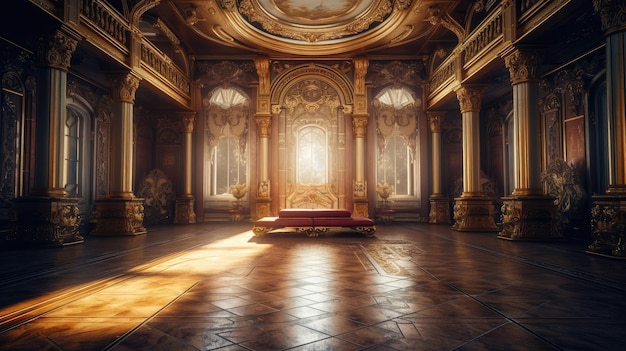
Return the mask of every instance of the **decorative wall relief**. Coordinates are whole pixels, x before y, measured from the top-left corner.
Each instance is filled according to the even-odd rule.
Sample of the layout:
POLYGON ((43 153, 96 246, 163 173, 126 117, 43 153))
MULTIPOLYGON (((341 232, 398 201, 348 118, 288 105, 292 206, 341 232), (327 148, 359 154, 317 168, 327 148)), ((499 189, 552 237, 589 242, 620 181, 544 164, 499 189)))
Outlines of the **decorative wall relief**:
POLYGON ((171 223, 173 219, 175 195, 173 189, 171 180, 159 169, 154 169, 146 176, 141 180, 139 189, 136 195, 144 199, 144 225, 149 225, 171 223))
POLYGON ((555 198, 554 202, 556 206, 556 218, 558 230, 564 234, 573 229, 576 224, 578 218, 586 218, 584 204, 586 200, 586 194, 579 179, 576 167, 568 163, 562 159, 555 159, 541 176, 541 180, 547 188, 547 194, 555 198))

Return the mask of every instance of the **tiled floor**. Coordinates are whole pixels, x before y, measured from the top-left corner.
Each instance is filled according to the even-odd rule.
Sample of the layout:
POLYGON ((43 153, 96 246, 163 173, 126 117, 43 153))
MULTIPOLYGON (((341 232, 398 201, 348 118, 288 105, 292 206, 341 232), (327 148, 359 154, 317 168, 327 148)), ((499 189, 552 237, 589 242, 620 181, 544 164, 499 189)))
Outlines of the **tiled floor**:
POLYGON ((585 254, 585 240, 545 243, 511 242, 495 238, 496 233, 453 232, 446 226, 419 224, 378 225, 377 237, 367 238, 352 233, 333 233, 312 239, 302 234, 276 234, 261 238, 253 237, 250 223, 216 223, 152 228, 147 236, 111 238, 87 237, 85 244, 53 249, 1 250, 0 313, 0 350, 9 350, 473 350, 624 350, 626 346, 626 262, 585 254))

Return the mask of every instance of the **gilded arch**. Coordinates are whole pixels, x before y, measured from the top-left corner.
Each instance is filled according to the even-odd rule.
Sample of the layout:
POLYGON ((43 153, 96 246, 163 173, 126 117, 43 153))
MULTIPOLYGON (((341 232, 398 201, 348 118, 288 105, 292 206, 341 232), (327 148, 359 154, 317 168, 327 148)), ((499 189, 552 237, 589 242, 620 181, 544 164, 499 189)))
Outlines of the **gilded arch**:
POLYGON ((291 86, 296 82, 310 78, 323 80, 334 88, 338 92, 339 98, 344 107, 353 105, 353 94, 354 88, 352 83, 346 76, 330 67, 311 63, 297 66, 280 73, 272 82, 270 90, 270 103, 275 106, 280 105, 285 98, 291 86))

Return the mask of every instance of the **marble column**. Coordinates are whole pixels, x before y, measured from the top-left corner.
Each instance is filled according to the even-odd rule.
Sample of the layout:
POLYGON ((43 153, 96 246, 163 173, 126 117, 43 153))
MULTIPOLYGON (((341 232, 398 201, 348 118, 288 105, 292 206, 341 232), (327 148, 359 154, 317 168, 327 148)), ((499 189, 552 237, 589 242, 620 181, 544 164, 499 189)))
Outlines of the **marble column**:
POLYGON ((271 130, 271 122, 273 116, 277 118, 283 111, 283 107, 278 105, 272 106, 270 102, 270 61, 269 57, 263 56, 255 57, 255 66, 259 79, 257 93, 256 123, 258 140, 258 164, 257 185, 254 215, 257 219, 271 215, 272 202, 270 190, 270 176, 269 171, 270 167, 269 146, 271 130))
POLYGON ((509 70, 513 91, 513 114, 514 134, 512 139, 514 154, 514 190, 510 196, 503 197, 502 216, 502 229, 498 235, 500 239, 515 240, 535 240, 558 239, 563 236, 558 229, 555 212, 554 198, 544 195, 540 180, 541 162, 540 116, 538 106, 539 65, 542 57, 540 52, 531 48, 522 49, 511 47, 502 53, 506 66, 509 70))
POLYGON ((352 119, 355 153, 353 189, 353 207, 352 211, 354 216, 365 217, 369 217, 369 207, 367 197, 367 185, 365 177, 366 143, 367 126, 368 122, 367 97, 367 93, 365 85, 365 80, 370 61, 365 57, 356 57, 354 60, 354 106, 344 106, 343 112, 347 115, 352 115, 352 119))
POLYGON ((591 222, 593 241, 588 247, 588 253, 622 259, 626 258, 626 126, 626 8, 621 0, 592 0, 595 11, 600 17, 603 30, 605 34, 607 107, 607 119, 608 133, 607 138, 609 186, 604 194, 592 196, 591 222))
POLYGON ((140 79, 132 73, 122 73, 109 76, 112 87, 113 106, 111 123, 112 135, 110 186, 110 190, 106 197, 96 201, 94 214, 96 225, 91 234, 96 235, 135 235, 148 233, 143 224, 144 209, 143 204, 144 199, 135 197, 133 192, 134 142, 134 113, 133 109, 136 89, 138 88, 140 79))
POLYGON ((455 199, 454 212, 454 223, 451 229, 459 231, 498 231, 494 218, 493 199, 487 197, 481 187, 480 180, 480 134, 479 115, 484 87, 480 86, 461 86, 456 92, 462 114, 463 174, 463 191, 460 198, 455 199))
POLYGON ((68 198, 64 188, 66 173, 64 161, 65 145, 65 130, 67 114, 66 100, 67 88, 67 72, 70 66, 70 60, 76 48, 78 38, 74 33, 58 30, 49 36, 41 39, 38 45, 37 58, 39 62, 37 81, 36 117, 35 170, 34 188, 30 195, 15 200, 16 222, 14 240, 28 246, 59 246, 80 243, 84 241, 78 230, 81 218, 77 198, 68 198))
POLYGON ((441 182, 442 178, 441 159, 441 128, 446 112, 441 112, 428 112, 429 123, 431 135, 432 157, 432 167, 431 172, 432 192, 429 198, 430 206, 429 219, 429 223, 448 224, 451 222, 450 215, 450 205, 448 197, 442 191, 441 182))
POLYGON ((196 215, 194 210, 195 200, 192 190, 193 161, 193 133, 196 120, 195 112, 191 112, 187 113, 180 113, 181 120, 184 131, 184 159, 183 194, 176 199, 174 224, 187 224, 196 223, 196 215))

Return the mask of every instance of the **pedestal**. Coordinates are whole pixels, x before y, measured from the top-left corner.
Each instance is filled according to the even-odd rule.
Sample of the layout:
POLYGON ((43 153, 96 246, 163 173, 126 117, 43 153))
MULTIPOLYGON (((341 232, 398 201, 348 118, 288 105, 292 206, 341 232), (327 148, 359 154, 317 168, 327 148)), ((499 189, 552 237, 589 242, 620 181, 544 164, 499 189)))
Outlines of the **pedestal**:
POLYGON ((451 220, 450 215, 450 205, 448 197, 431 196, 429 200, 430 202, 429 223, 438 224, 450 224, 451 220))
POLYGON ((591 212, 591 226, 593 241, 588 247, 586 252, 592 254, 613 258, 622 259, 626 259, 626 244, 625 240, 626 224, 626 195, 599 195, 593 197, 593 206, 591 212))
POLYGON ((502 215, 503 227, 498 236, 499 239, 514 240, 546 240, 563 239, 563 234, 558 229, 558 225, 555 212, 556 208, 553 197, 543 196, 512 196, 503 198, 502 215))
POLYGON ((31 198, 21 198, 15 199, 16 218, 14 235, 7 240, 19 245, 34 246, 61 246, 82 243, 84 240, 78 230, 80 222, 80 211, 78 205, 78 199, 72 198, 59 198, 35 197, 31 198))
POLYGON ((267 197, 263 197, 261 198, 257 198, 255 205, 255 212, 254 217, 257 219, 271 216, 271 198, 267 197))
POLYGON ((196 215, 194 209, 195 201, 195 197, 186 197, 182 198, 177 198, 175 205, 175 213, 174 224, 189 224, 196 223, 196 215))
POLYGON ((94 213, 94 218, 96 221, 96 226, 90 235, 101 236, 124 236, 146 234, 147 231, 143 224, 143 198, 133 198, 131 199, 105 199, 97 200, 94 213))
POLYGON ((463 197, 455 199, 454 212, 454 222, 452 229, 456 231, 498 231, 499 229, 496 225, 494 219, 494 211, 492 199, 487 197, 463 197))

